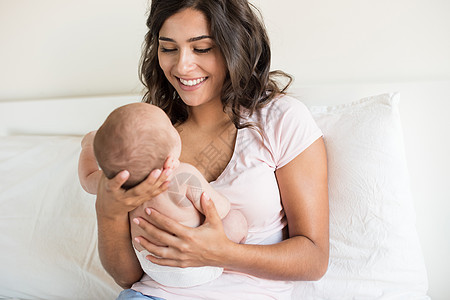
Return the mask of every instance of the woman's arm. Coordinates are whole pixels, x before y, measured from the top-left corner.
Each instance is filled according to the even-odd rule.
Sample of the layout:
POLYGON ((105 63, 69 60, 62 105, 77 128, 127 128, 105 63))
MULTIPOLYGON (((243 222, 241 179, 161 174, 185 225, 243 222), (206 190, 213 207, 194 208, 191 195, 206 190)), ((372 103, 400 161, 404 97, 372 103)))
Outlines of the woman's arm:
POLYGON ((274 245, 254 245, 236 244, 228 240, 223 232, 222 224, 212 201, 207 201, 206 197, 202 197, 202 204, 206 219, 204 225, 192 229, 179 224, 173 221, 154 210, 150 210, 150 222, 140 219, 139 225, 148 233, 152 240, 139 239, 140 243, 150 252, 160 257, 148 257, 152 262, 163 265, 184 267, 209 265, 224 267, 231 270, 238 271, 264 278, 279 280, 317 280, 325 274, 328 265, 329 247, 329 224, 327 174, 327 164, 325 147, 322 139, 320 138, 288 164, 276 171, 276 175, 289 226, 289 239, 274 245), (152 241, 163 243, 166 247, 155 246, 152 241))
POLYGON ((129 201, 125 201, 121 186, 129 177, 129 173, 125 171, 118 174, 113 179, 109 180, 103 175, 99 184, 96 204, 96 208, 98 228, 98 247, 100 259, 102 264, 105 269, 122 288, 130 288, 133 283, 139 280, 142 276, 142 270, 132 248, 128 216, 129 208, 126 206, 129 201), (123 199, 124 205, 115 204, 123 199))
POLYGON ((276 171, 277 179, 288 223, 289 239, 274 245, 263 247, 249 245, 237 248, 229 267, 236 270, 271 279, 304 280, 318 280, 324 275, 328 267, 329 251, 329 214, 326 153, 322 137, 320 138, 302 153, 285 166, 276 171))
POLYGON ((159 170, 153 170, 144 182, 129 190, 125 190, 120 187, 124 184, 130 175, 126 170, 119 173, 109 181, 103 174, 100 179, 96 203, 96 208, 98 227, 98 248, 101 262, 105 269, 122 288, 128 288, 142 277, 143 273, 132 246, 128 213, 150 198, 155 196, 168 188, 168 181, 166 181, 172 170, 174 159, 168 158, 165 163, 163 171, 159 170))

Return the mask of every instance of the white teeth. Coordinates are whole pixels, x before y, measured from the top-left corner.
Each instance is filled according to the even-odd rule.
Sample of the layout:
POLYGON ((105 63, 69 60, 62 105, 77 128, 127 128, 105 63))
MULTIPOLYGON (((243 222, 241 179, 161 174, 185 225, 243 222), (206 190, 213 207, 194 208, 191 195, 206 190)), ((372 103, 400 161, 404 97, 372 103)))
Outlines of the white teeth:
POLYGON ((193 80, 187 80, 180 78, 180 82, 184 85, 189 86, 193 86, 197 85, 207 79, 205 78, 207 77, 202 77, 204 78, 201 78, 193 80))

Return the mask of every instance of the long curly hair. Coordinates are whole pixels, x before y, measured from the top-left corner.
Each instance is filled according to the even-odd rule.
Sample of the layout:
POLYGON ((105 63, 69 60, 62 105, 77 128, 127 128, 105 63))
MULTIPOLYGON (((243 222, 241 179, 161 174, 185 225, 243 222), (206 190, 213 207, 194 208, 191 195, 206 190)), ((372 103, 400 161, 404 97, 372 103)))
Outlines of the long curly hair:
POLYGON ((244 121, 247 116, 251 115, 257 110, 267 104, 279 94, 283 94, 292 81, 292 77, 281 71, 270 71, 271 53, 268 36, 258 10, 246 0, 153 0, 147 23, 148 31, 146 35, 140 65, 140 78, 147 90, 143 98, 143 102, 151 103, 160 107, 167 113, 173 124, 182 123, 188 118, 188 110, 173 86, 169 83, 160 67, 158 58, 159 32, 166 19, 184 9, 189 8, 202 12, 209 22, 212 37, 224 57, 227 69, 227 73, 221 93, 221 99, 224 112, 228 113, 236 128, 242 128, 255 125, 244 121))

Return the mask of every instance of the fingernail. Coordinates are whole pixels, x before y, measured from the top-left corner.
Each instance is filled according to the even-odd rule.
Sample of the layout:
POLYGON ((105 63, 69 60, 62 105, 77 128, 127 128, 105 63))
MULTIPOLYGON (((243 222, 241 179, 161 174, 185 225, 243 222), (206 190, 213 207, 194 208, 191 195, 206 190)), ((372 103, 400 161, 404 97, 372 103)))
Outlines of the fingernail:
POLYGON ((151 172, 151 176, 154 178, 158 178, 160 176, 161 172, 161 170, 157 169, 151 172))
POLYGON ((167 169, 166 171, 165 169, 165 174, 166 176, 170 176, 172 174, 173 170, 171 169, 167 169))
POLYGON ((133 221, 135 224, 139 225, 139 220, 136 218, 134 218, 133 221))
POLYGON ((206 200, 209 201, 210 199, 210 197, 204 192, 203 194, 206 200))
POLYGON ((149 216, 151 213, 151 212, 150 208, 146 208, 145 211, 149 216))
POLYGON ((139 245, 140 244, 140 240, 136 237, 135 239, 134 237, 135 243, 136 241, 139 245))

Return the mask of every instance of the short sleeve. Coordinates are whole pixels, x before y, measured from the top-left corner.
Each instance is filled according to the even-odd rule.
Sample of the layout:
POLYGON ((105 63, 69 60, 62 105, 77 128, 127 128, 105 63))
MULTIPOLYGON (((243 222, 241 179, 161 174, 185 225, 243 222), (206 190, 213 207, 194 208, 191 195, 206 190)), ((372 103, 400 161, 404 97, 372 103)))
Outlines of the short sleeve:
POLYGON ((268 109, 266 117, 266 132, 269 145, 276 169, 283 167, 306 149, 315 141, 323 135, 313 118, 311 113, 307 107, 297 99, 284 95, 273 102, 268 109))

